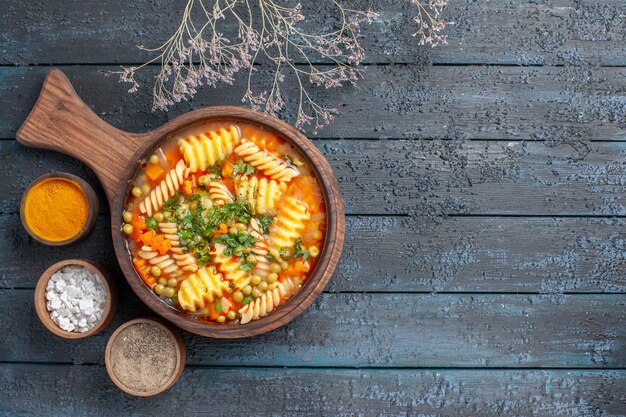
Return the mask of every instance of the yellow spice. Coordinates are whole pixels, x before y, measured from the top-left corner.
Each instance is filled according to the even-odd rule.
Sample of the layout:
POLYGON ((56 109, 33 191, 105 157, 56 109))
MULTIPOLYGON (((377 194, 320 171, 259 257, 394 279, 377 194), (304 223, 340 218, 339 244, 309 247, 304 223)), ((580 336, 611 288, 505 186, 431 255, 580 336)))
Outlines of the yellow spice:
POLYGON ((69 239, 77 235, 86 223, 88 212, 88 204, 86 196, 78 184, 73 181, 63 178, 50 178, 40 182, 31 188, 26 197, 24 211, 26 224, 36 234, 44 239, 57 242, 69 239))

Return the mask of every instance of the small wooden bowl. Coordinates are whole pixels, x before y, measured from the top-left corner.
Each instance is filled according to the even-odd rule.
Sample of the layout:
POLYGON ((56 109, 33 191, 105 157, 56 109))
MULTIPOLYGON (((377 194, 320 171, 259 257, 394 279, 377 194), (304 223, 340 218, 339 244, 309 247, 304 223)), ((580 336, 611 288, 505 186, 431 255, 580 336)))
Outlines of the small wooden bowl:
POLYGON ((111 379, 118 388, 127 393, 134 396, 143 397, 153 396, 165 391, 175 384, 179 379, 185 367, 186 355, 186 350, 184 342, 181 336, 177 333, 173 327, 163 321, 147 318, 139 318, 127 322, 121 325, 110 337, 105 350, 105 363, 107 371, 111 379), (176 363, 174 371, 171 376, 163 386, 151 391, 144 392, 135 390, 127 386, 119 380, 113 369, 111 361, 111 356, 113 345, 116 339, 124 329, 137 324, 146 324, 158 327, 165 331, 174 344, 176 355, 176 363))
POLYGON ((99 265, 91 261, 82 259, 68 259, 56 263, 49 267, 40 277, 37 284, 34 295, 34 299, 35 309, 40 320, 49 331, 58 336, 67 339, 82 339, 96 334, 103 330, 111 321, 115 313, 117 306, 117 293, 115 283, 113 279, 109 273, 99 265), (52 320, 46 306, 47 302, 45 297, 47 284, 53 274, 68 265, 76 265, 88 268, 96 273, 102 281, 106 290, 106 307, 101 319, 94 327, 87 331, 82 333, 78 332, 69 332, 62 329, 52 320))
POLYGON ((98 198, 93 188, 85 181, 81 178, 72 174, 61 172, 55 172, 42 175, 32 182, 25 191, 22 197, 20 205, 20 216, 22 224, 31 237, 41 243, 52 246, 62 246, 74 243, 86 237, 93 229, 95 225, 99 210, 99 203, 98 198), (77 184, 86 197, 88 208, 88 212, 86 221, 82 228, 77 234, 70 238, 62 241, 50 241, 38 235, 30 228, 25 220, 25 207, 26 197, 32 188, 39 183, 50 178, 60 178, 69 180, 77 184))

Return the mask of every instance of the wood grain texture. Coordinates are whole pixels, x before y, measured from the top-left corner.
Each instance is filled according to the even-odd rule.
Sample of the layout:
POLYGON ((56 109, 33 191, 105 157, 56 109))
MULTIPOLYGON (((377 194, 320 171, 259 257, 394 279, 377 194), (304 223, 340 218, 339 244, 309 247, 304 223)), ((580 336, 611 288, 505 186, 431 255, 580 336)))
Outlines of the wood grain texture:
POLYGON ((254 416, 309 416, 313 415, 362 416, 377 414, 398 415, 431 415, 522 416, 531 414, 551 417, 622 416, 626 382, 625 371, 492 370, 481 371, 436 369, 428 370, 395 370, 391 372, 373 369, 354 370, 232 368, 188 368, 177 385, 157 398, 148 399, 131 397, 116 389, 108 379, 103 366, 41 365, 24 364, 14 365, 0 364, 0 390, 3 400, 0 404, 0 412, 30 416, 89 414, 116 416, 132 412, 134 416, 178 414, 184 409, 187 415, 226 416, 250 416, 247 404, 254 404, 254 416), (229 401, 215 401, 215 392, 227 392, 229 401))
MULTIPOLYGON (((285 326, 272 332, 247 339, 223 340, 210 339, 188 333, 184 333, 188 365, 250 366, 381 367, 496 367, 620 368, 626 366, 626 336, 623 331, 626 321, 626 295, 567 295, 556 301, 542 295, 356 294, 322 294, 306 312, 285 326)), ((32 297, 32 290, 6 290, 1 294, 14 303, 0 303, 0 331, 7 335, 16 324, 22 330, 0 344, 0 361, 83 363, 103 363, 103 347, 114 328, 125 321, 146 314, 148 309, 120 285, 120 310, 109 328, 95 336, 70 343, 41 332, 41 325, 28 302, 32 297)))
MULTIPOLYGON (((418 28, 411 19, 417 11, 409 2, 400 0, 380 0, 370 3, 359 0, 343 1, 352 8, 363 9, 371 5, 381 15, 373 24, 364 26, 363 47, 367 50, 366 62, 373 63, 431 61, 438 64, 505 64, 526 65, 592 62, 607 65, 626 65, 624 11, 626 7, 621 0, 597 1, 560 0, 547 2, 494 0, 485 3, 468 0, 451 0, 442 17, 456 24, 446 29, 448 44, 434 49, 418 46, 413 34, 418 28)), ((0 35, 7 43, 0 54, 0 64, 24 64, 141 63, 152 56, 135 46, 156 47, 169 38, 180 22, 182 5, 166 0, 143 0, 130 2, 118 0, 99 2, 92 0, 76 3, 70 0, 56 1, 53 9, 38 1, 6 0, 0 4, 0 13, 17 24, 1 26, 0 35)), ((331 2, 303 2, 304 14, 309 18, 301 24, 306 28, 330 29, 336 18, 331 2)), ((225 27, 225 35, 235 35, 225 27)))
MULTIPOLYGON (((556 215, 587 215, 626 216, 626 142, 589 144, 589 151, 583 160, 576 160, 571 157, 573 150, 569 145, 550 146, 540 143, 475 141, 422 141, 316 140, 315 144, 329 162, 339 182, 347 214, 406 214, 428 216, 461 214, 556 215)), ((0 141, 0 162, 6 167, 5 180, 0 183, 0 192, 3 197, 0 207, 2 213, 13 213, 26 186, 40 174, 53 170, 72 172, 86 179, 95 186, 99 185, 96 177, 77 161, 52 152, 31 149, 21 146, 14 141, 0 141)), ((109 208, 102 197, 104 213, 109 208)))
MULTIPOLYGON (((559 67, 497 67, 401 65, 367 67, 367 75, 357 86, 338 89, 316 89, 311 96, 323 103, 338 107, 340 114, 331 125, 319 132, 318 137, 351 138, 427 138, 545 140, 555 144, 564 143, 584 152, 585 144, 591 140, 626 140, 626 68, 577 66, 559 67)), ((166 114, 151 111, 151 87, 129 95, 126 87, 106 72, 116 67, 62 67, 83 100, 108 122, 124 131, 139 132, 156 128, 172 118, 197 108, 213 105, 240 105, 246 83, 238 82, 233 86, 221 86, 218 95, 213 88, 201 89, 192 101, 181 103, 166 114)), ((0 115, 0 137, 11 138, 34 104, 48 67, 12 68, 0 68, 0 104, 5 110, 0 115)), ((265 72, 259 71, 253 85, 262 91, 269 81, 265 72)), ((282 88, 286 97, 296 97, 295 83, 287 79, 282 88)), ((151 84, 155 69, 151 67, 138 79, 151 84)), ((293 121, 293 111, 285 113, 286 121, 293 121)))
MULTIPOLYGON (((621 219, 468 217, 447 218, 431 224, 424 224, 423 220, 400 217, 347 217, 346 242, 342 258, 327 290, 333 292, 341 291, 360 292, 432 292, 527 292, 542 293, 554 300, 559 300, 563 293, 589 292, 626 293, 624 223, 621 219)), ((16 215, 1 215, 0 220, 0 235, 5 236, 0 242, 0 288, 34 288, 38 276, 52 263, 68 257, 67 251, 38 244, 27 236, 16 215)), ((121 276, 108 233, 109 216, 101 215, 95 230, 84 242, 72 247, 72 256, 91 258, 121 276)))

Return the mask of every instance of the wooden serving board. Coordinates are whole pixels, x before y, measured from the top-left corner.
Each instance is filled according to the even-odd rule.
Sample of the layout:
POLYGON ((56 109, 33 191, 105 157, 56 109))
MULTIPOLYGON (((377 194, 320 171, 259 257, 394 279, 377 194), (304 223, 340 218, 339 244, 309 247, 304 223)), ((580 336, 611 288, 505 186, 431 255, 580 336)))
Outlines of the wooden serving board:
POLYGON ((32 147, 52 150, 67 154, 84 162, 96 173, 106 193, 111 211, 112 236, 117 258, 129 284, 141 299, 156 312, 180 327, 204 336, 224 338, 246 337, 267 332, 285 324, 304 311, 323 290, 335 270, 343 247, 345 222, 343 202, 340 195, 338 183, 327 161, 314 145, 296 129, 284 122, 264 114, 240 107, 224 106, 208 107, 187 113, 152 131, 140 134, 125 132, 110 125, 97 116, 79 97, 63 72, 53 68, 46 77, 38 100, 16 135, 18 142, 32 147), (274 131, 285 138, 299 150, 312 166, 323 190, 327 205, 328 226, 325 244, 315 271, 305 286, 286 303, 267 317, 242 326, 214 325, 196 320, 165 305, 141 282, 132 265, 121 230, 121 216, 128 191, 128 185, 137 163, 161 140, 169 134, 201 120, 217 120, 232 119, 260 124, 274 131))

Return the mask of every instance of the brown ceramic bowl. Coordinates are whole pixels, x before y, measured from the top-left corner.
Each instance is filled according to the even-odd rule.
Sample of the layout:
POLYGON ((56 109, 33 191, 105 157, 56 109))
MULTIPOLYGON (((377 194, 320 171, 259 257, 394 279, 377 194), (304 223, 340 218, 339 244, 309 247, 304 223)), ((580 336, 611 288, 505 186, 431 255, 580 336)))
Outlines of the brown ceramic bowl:
POLYGON ((152 131, 139 134, 124 132, 104 122, 80 99, 67 79, 61 71, 54 69, 49 72, 37 102, 16 135, 17 140, 24 145, 63 152, 83 161, 96 172, 107 195, 111 211, 111 227, 114 246, 118 262, 131 288, 145 304, 162 317, 184 329, 203 336, 219 338, 237 338, 253 336, 267 332, 286 324, 307 309, 322 292, 332 276, 340 258, 344 240, 345 218, 338 182, 328 162, 312 142, 293 126, 262 113, 239 107, 225 106, 207 107, 184 114, 152 131), (142 281, 133 267, 126 240, 121 231, 122 216, 131 178, 137 167, 137 162, 147 157, 157 144, 173 133, 199 122, 213 120, 229 120, 255 123, 285 139, 299 151, 310 165, 321 186, 326 204, 327 228, 323 247, 317 266, 303 287, 284 304, 267 316, 247 324, 240 326, 212 324, 171 308, 160 300, 142 281))
POLYGON ((157 320, 146 318, 138 318, 125 323, 115 330, 108 341, 105 352, 105 362, 107 371, 111 379, 118 388, 131 395, 142 397, 149 397, 160 393, 168 389, 176 383, 182 374, 185 365, 186 355, 186 349, 182 337, 173 329, 167 324, 157 320), (140 391, 129 387, 120 380, 114 371, 111 359, 112 352, 117 337, 127 328, 138 324, 145 324, 157 327, 165 331, 170 338, 174 345, 176 354, 175 363, 175 368, 170 378, 160 387, 151 391, 140 391))
POLYGON ((110 274, 104 268, 97 264, 88 260, 82 259, 68 259, 56 263, 51 266, 42 274, 37 283, 34 295, 34 302, 36 311, 40 320, 49 331, 58 336, 67 339, 80 339, 95 335, 104 329, 111 321, 115 313, 117 306, 117 293, 114 281, 110 274), (64 267, 71 265, 76 265, 88 268, 97 274, 104 284, 106 291, 106 305, 105 310, 100 320, 94 327, 87 331, 82 333, 76 332, 69 332, 62 329, 52 320, 46 306, 47 302, 46 297, 46 287, 52 275, 64 267))
POLYGON ((22 224, 31 237, 41 243, 52 246, 62 246, 74 243, 86 237, 94 228, 99 210, 99 204, 97 196, 92 187, 85 181, 81 178, 72 174, 60 172, 56 172, 43 175, 39 177, 30 184, 25 191, 22 197, 20 205, 20 216, 22 224), (30 228, 25 220, 25 206, 26 196, 33 187, 41 182, 51 178, 60 178, 69 180, 77 184, 84 194, 86 198, 88 206, 88 212, 86 221, 81 230, 75 235, 63 241, 50 241, 38 235, 30 228))

